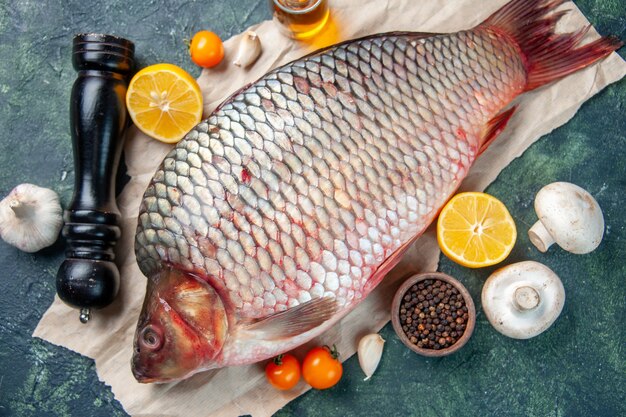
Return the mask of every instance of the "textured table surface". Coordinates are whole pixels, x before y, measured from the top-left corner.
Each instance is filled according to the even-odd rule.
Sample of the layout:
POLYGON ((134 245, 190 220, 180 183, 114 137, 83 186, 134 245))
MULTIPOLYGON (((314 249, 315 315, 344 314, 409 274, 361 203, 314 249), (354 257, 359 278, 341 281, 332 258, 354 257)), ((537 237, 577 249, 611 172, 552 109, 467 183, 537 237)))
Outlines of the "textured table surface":
MULTIPOLYGON (((464 282, 477 303, 478 318, 474 334, 463 350, 447 358, 429 359, 413 354, 400 343, 389 324, 381 332, 387 343, 379 369, 372 381, 364 382, 355 356, 346 362, 343 381, 331 390, 307 393, 280 410, 278 416, 377 415, 516 415, 523 416, 626 415, 626 353, 626 292, 624 288, 626 244, 626 218, 623 194, 626 188, 626 81, 620 81, 586 103, 572 121, 542 139, 501 173, 487 191, 501 199, 509 208, 519 228, 519 241, 507 262, 533 259, 547 264, 561 276, 568 295, 562 315, 549 331, 527 342, 508 339, 491 328, 480 308, 481 285, 494 268, 471 271, 443 259, 439 268, 464 282), (590 190, 604 210, 607 225, 605 239, 597 251, 585 256, 570 255, 555 247, 543 255, 530 245, 525 232, 535 220, 532 204, 534 194, 545 184, 559 180, 572 181, 590 190)), ((65 208, 72 197, 74 175, 69 130, 69 92, 76 75, 70 61, 72 35, 83 31, 112 33, 135 40, 139 67, 160 62, 175 62, 197 76, 200 71, 189 62, 184 42, 194 31, 209 28, 225 39, 270 16, 264 0, 217 1, 151 0, 145 2, 57 0, 36 1, 7 0, 0 1, 0 194, 5 195, 18 183, 29 182, 56 190, 65 208)), ((63 242, 35 254, 25 254, 0 241, 0 416, 126 416, 107 386, 98 380, 92 360, 30 336, 38 321, 53 299, 55 273, 63 258, 63 242)), ((626 0, 576 0, 576 4, 602 34, 613 33, 626 40, 626 0)))

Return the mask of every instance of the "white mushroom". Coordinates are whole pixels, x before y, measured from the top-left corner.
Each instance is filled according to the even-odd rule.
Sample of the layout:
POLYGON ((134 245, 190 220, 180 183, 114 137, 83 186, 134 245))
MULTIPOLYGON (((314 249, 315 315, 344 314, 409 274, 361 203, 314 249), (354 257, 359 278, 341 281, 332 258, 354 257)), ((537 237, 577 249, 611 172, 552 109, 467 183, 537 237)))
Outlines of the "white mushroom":
POLYGON ((489 321, 496 330, 509 337, 519 339, 527 339, 538 335, 550 327, 562 311, 565 299, 565 293, 562 283, 559 278, 551 269, 544 265, 533 261, 525 261, 506 266, 494 272, 485 282, 482 292, 482 307, 489 321))
POLYGON ((551 245, 556 242, 564 250, 577 254, 584 254, 593 251, 601 242, 604 231, 604 220, 602 212, 596 200, 585 190, 577 185, 565 182, 555 182, 544 187, 537 193, 534 205, 539 220, 531 227, 528 233, 531 242, 542 252, 546 252, 551 245))
POLYGON ((31 184, 20 184, 12 190, 8 196, 0 202, 0 237, 8 243, 26 252, 35 252, 54 243, 63 224, 62 211, 58 196, 54 191, 31 184))

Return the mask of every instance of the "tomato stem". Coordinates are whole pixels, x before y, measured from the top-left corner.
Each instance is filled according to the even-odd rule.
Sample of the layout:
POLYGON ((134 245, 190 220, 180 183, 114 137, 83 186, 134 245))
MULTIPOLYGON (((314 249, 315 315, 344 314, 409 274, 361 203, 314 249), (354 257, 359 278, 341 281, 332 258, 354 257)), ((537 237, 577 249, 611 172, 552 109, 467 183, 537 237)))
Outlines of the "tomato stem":
POLYGON ((280 354, 274 358, 273 362, 277 365, 282 365, 282 360, 284 355, 282 354, 280 354))
POLYGON ((335 344, 333 344, 331 349, 328 345, 325 345, 322 347, 329 351, 330 355, 331 353, 332 358, 337 360, 340 355, 340 354, 335 344))

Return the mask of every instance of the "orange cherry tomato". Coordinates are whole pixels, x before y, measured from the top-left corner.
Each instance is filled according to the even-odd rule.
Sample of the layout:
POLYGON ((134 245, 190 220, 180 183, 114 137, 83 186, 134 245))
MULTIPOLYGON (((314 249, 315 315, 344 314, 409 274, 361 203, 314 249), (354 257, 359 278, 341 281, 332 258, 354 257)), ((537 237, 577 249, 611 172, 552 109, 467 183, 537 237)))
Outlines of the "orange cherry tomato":
POLYGON ((207 68, 213 67, 219 64, 222 60, 224 56, 224 49, 223 44, 219 36, 212 32, 204 30, 196 33, 191 40, 189 48, 190 48, 191 59, 196 65, 207 68))
POLYGON ((329 388, 337 384, 342 377, 343 369, 342 365, 338 358, 339 355, 334 345, 332 349, 327 346, 315 347, 308 352, 302 364, 302 374, 305 381, 314 388, 320 390, 329 388))
POLYGON ((266 365, 265 371, 267 379, 271 385, 280 390, 288 390, 294 387, 300 379, 301 374, 299 361, 291 354, 284 354, 276 357, 266 365))

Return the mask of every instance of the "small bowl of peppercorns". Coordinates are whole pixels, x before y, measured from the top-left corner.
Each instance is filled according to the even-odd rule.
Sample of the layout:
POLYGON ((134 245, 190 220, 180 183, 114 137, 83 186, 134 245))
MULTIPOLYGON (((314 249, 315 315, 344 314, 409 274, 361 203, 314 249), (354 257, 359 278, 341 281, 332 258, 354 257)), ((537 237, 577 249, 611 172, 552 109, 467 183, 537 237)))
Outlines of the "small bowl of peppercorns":
POLYGON ((460 349, 469 339, 474 329, 476 315, 474 303, 467 289, 457 280, 446 274, 434 272, 415 275, 407 279, 396 292, 393 300, 391 314, 393 328, 400 339, 404 344, 416 353, 426 356, 436 357, 448 355, 460 349))

